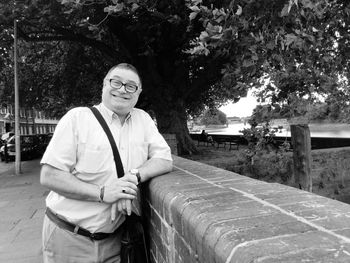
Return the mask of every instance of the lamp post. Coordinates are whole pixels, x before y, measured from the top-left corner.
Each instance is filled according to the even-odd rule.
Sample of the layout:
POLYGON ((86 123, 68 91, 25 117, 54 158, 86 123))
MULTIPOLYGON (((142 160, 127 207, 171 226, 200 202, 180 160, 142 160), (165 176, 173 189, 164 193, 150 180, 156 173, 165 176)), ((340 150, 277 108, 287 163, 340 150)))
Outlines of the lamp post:
POLYGON ((20 142, 20 133, 19 112, 19 99, 18 78, 18 64, 17 43, 17 21, 18 20, 14 19, 14 78, 15 100, 15 155, 15 174, 17 175, 21 174, 21 161, 20 142))

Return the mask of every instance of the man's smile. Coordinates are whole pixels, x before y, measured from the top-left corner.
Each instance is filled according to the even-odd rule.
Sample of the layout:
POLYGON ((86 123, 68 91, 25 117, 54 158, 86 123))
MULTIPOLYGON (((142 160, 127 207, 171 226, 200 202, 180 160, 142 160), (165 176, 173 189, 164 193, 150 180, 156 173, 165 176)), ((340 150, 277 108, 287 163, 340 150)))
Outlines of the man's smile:
POLYGON ((115 98, 117 98, 126 100, 130 100, 130 98, 129 97, 121 96, 123 95, 114 94, 110 94, 115 98))

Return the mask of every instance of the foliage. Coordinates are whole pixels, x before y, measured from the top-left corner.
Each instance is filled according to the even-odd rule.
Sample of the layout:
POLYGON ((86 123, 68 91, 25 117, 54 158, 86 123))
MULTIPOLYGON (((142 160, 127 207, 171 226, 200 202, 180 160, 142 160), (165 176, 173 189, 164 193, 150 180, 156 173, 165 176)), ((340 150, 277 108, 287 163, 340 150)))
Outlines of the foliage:
MULTIPOLYGON (((346 79, 349 75, 349 60, 347 59, 349 51, 349 35, 350 2, 342 0, 318 0, 296 0, 282 1, 278 0, 254 1, 239 0, 231 1, 228 8, 220 8, 214 5, 207 7, 200 1, 191 1, 191 7, 194 13, 192 17, 202 23, 205 29, 195 41, 190 52, 195 54, 230 53, 238 56, 232 56, 224 71, 224 77, 230 77, 244 83, 261 87, 259 94, 262 102, 267 102, 273 108, 279 107, 287 117, 297 117, 307 115, 312 105, 320 100, 320 96, 327 98, 338 92, 348 93, 348 87, 341 84, 340 79, 346 79)), ((346 100, 339 100, 344 104, 346 100)))
POLYGON ((271 147, 277 148, 279 148, 278 147, 275 142, 273 137, 275 136, 276 131, 273 129, 271 129, 269 123, 265 123, 261 126, 251 126, 251 128, 246 128, 239 132, 243 133, 243 137, 247 140, 248 144, 248 146, 247 155, 250 156, 251 161, 254 162, 253 157, 258 154, 263 154, 264 151, 271 151, 271 147))
MULTIPOLYGON (((85 93, 82 88, 62 98, 62 103, 57 105, 57 111, 88 101, 100 91, 95 82, 112 65, 122 61, 131 62, 140 70, 143 80, 143 96, 138 106, 155 113, 161 132, 173 132, 177 134, 181 149, 193 151, 186 126, 187 116, 199 114, 206 106, 213 107, 226 99, 237 100, 247 93, 247 89, 254 86, 261 87, 260 97, 282 107, 289 106, 287 110, 296 116, 303 115, 318 98, 315 94, 327 96, 338 89, 339 78, 348 77, 349 27, 350 2, 343 0, 261 0, 256 1, 240 0, 227 1, 209 0, 166 1, 126 0, 106 2, 95 0, 22 1, 13 6, 11 0, 5 0, 0 3, 1 51, 11 53, 11 35, 14 15, 19 21, 20 38, 37 44, 40 40, 48 42, 68 41, 78 60, 82 56, 93 63, 92 67, 83 66, 84 78, 92 83, 82 85, 81 79, 68 74, 62 75, 62 70, 52 71, 53 79, 60 80, 59 84, 63 91, 71 91, 76 86, 89 86, 94 91, 85 93)), ((52 48, 46 59, 52 62, 62 60, 61 68, 69 69, 74 57, 62 56, 52 48)), ((7 77, 2 78, 2 87, 11 86, 9 70, 2 67, 0 71, 7 77)), ((45 86, 45 94, 53 94, 57 84, 45 86)), ((37 96, 30 99, 45 108, 47 104, 37 96)), ((27 83, 41 82, 25 79, 27 83)), ((29 92, 26 96, 37 95, 29 92)), ((40 51, 36 56, 42 56, 40 51)), ((10 93, 3 98, 9 98, 10 93)))
POLYGON ((242 129, 243 136, 248 142, 248 146, 243 155, 244 159, 242 163, 240 173, 255 178, 270 181, 277 181, 285 183, 291 178, 292 172, 292 158, 287 153, 290 149, 290 144, 286 141, 279 145, 274 138, 277 130, 272 128, 271 127, 268 121, 259 125, 251 123, 251 128, 242 129))
MULTIPOLYGON (((155 113, 160 132, 177 133, 180 150, 193 151, 194 147, 189 137, 186 122, 188 114, 196 115, 207 107, 215 107, 227 99, 236 100, 247 93, 243 86, 231 87, 228 82, 221 82, 223 64, 228 61, 229 54, 217 56, 213 55, 195 57, 185 51, 190 48, 190 43, 202 30, 202 25, 189 23, 191 10, 185 1, 164 1, 128 0, 104 2, 97 0, 68 0, 48 1, 40 0, 32 1, 28 0, 20 1, 5 0, 0 2, 0 46, 2 51, 6 50, 7 65, 11 64, 13 24, 14 17, 18 20, 18 28, 21 48, 20 56, 32 57, 29 69, 24 64, 20 65, 21 88, 27 83, 40 88, 40 92, 23 89, 21 94, 28 99, 28 106, 35 101, 35 107, 49 109, 54 113, 60 114, 69 108, 88 102, 92 103, 100 92, 102 86, 97 84, 111 66, 120 62, 130 62, 139 69, 143 82, 143 91, 138 107, 155 113), (57 63, 57 69, 44 72, 39 68, 57 63), (56 46, 64 48, 57 51, 56 46), (44 80, 48 85, 41 85, 44 80), (48 103, 47 99, 55 103, 48 103)), ((4 67, 0 69, 3 82, 0 89, 7 96, 1 96, 2 102, 12 102, 12 69, 8 70, 4 67)))
POLYGON ((203 125, 222 125, 227 124, 227 119, 226 114, 221 111, 217 109, 207 109, 204 113, 201 119, 200 123, 203 125))
MULTIPOLYGON (((43 41, 70 41, 70 45, 79 47, 86 46, 103 53, 104 57, 96 60, 96 69, 101 75, 110 66, 121 61, 127 61, 136 65, 142 74, 144 85, 144 107, 151 109, 160 114, 166 104, 171 107, 175 100, 184 99, 186 109, 189 113, 200 112, 205 105, 213 106, 219 104, 221 100, 238 98, 242 91, 227 90, 217 82, 221 77, 220 68, 225 58, 212 56, 195 59, 182 51, 188 47, 190 41, 198 31, 198 27, 188 27, 188 17, 190 10, 185 4, 160 2, 156 4, 145 1, 114 1, 109 4, 98 1, 73 1, 63 0, 49 3, 40 1, 26 1, 18 3, 14 13, 10 13, 12 6, 7 3, 2 3, 1 10, 3 15, 1 19, 8 32, 12 31, 12 19, 17 14, 20 35, 21 39, 34 42, 43 41), (159 105, 161 100, 165 101, 163 105, 159 105)), ((11 41, 3 44, 10 50, 11 41)), ((65 64, 72 63, 68 59, 65 64)), ((60 57, 59 53, 52 56, 60 57)), ((62 72, 56 72, 59 77, 62 72)), ((91 61, 95 58, 90 56, 91 61)), ((38 52, 41 57, 42 52, 38 52)), ((51 61, 56 61, 54 57, 51 61)))

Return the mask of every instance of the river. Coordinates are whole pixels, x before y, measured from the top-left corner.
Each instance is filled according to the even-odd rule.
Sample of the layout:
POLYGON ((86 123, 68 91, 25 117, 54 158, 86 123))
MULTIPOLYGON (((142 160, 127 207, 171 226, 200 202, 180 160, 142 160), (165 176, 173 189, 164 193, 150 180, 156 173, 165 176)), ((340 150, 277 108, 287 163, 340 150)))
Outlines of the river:
MULTIPOLYGON (((313 123, 309 125, 311 137, 325 137, 346 138, 350 138, 350 124, 338 123, 313 123)), ((249 124, 239 123, 234 124, 229 124, 228 127, 217 128, 211 127, 205 127, 206 133, 213 134, 238 135, 243 134, 238 131, 251 127, 249 124)), ((288 125, 284 125, 282 129, 281 129, 276 132, 276 136, 286 137, 290 137, 290 128, 288 125)))

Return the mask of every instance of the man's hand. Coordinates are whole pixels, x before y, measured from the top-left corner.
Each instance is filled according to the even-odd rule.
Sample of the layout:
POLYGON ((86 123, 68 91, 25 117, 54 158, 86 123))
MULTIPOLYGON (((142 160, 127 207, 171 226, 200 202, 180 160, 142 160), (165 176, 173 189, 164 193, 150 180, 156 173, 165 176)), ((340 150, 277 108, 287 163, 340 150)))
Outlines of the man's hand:
POLYGON ((132 211, 132 207, 131 204, 132 204, 131 200, 127 199, 122 199, 118 201, 117 202, 116 204, 118 212, 123 214, 126 215, 130 216, 132 211))
POLYGON ((129 175, 115 180, 111 183, 105 186, 105 191, 103 201, 107 203, 114 203, 119 200, 122 199, 132 200, 136 198, 137 192, 137 180, 134 175, 129 175))
MULTIPOLYGON (((111 218, 112 222, 116 219, 116 215, 117 211, 125 215, 131 215, 131 203, 133 199, 119 199, 117 202, 112 205, 111 212, 111 218)), ((130 173, 126 173, 123 177, 118 180, 122 180, 126 182, 133 183, 136 187, 137 190, 137 186, 138 182, 136 176, 130 173)), ((135 196, 135 198, 137 194, 136 192, 135 196)))

